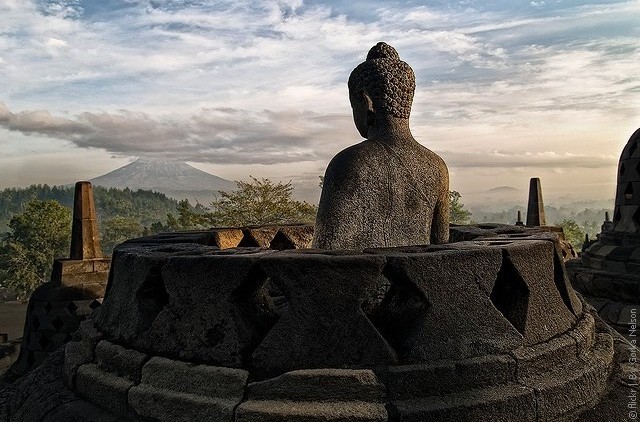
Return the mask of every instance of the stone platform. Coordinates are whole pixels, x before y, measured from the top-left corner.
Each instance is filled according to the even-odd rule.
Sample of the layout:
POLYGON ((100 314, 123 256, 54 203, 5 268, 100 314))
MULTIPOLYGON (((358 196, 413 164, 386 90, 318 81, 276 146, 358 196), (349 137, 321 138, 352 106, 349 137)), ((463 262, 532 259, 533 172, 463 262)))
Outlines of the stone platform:
POLYGON ((596 241, 583 252, 580 259, 569 262, 567 266, 575 289, 584 295, 586 300, 594 306, 605 321, 631 340, 636 338, 637 314, 640 304, 640 128, 629 139, 620 156, 617 178, 617 187, 613 221, 609 221, 607 216, 596 241))
POLYGON ((596 415, 603 420, 624 420, 627 405, 618 398, 637 387, 626 385, 638 366, 630 365, 629 344, 601 321, 570 287, 563 264, 562 252, 553 235, 521 233, 452 244, 367 250, 363 252, 312 250, 277 251, 255 247, 221 250, 193 240, 200 234, 180 234, 181 243, 129 242, 114 252, 112 271, 104 302, 91 320, 83 322, 74 340, 28 377, 46 377, 46 371, 57 371, 59 378, 50 376, 50 383, 65 383, 66 404, 42 402, 41 419, 24 419, 27 411, 23 389, 35 387, 25 380, 1 394, 0 421, 44 420, 88 420, 111 421, 115 420, 360 421, 508 421, 579 420, 596 415))
POLYGON ((567 268, 574 287, 585 297, 590 304, 596 308, 603 320, 627 337, 630 333, 630 325, 637 324, 637 313, 640 308, 640 234, 617 233, 612 231, 600 233, 598 241, 583 252, 580 258, 567 263, 567 268))

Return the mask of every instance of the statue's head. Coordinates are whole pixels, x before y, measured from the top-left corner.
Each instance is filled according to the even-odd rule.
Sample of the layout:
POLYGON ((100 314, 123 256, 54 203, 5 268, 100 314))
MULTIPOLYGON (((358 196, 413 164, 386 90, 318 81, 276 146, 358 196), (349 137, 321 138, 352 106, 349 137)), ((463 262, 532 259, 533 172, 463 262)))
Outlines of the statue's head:
POLYGON ((366 137, 367 120, 370 121, 372 114, 376 116, 386 115, 408 120, 410 114, 415 88, 415 76, 411 67, 405 62, 400 60, 398 53, 394 48, 383 42, 379 42, 369 50, 366 61, 357 66, 352 72, 349 78, 348 85, 351 103, 353 110, 356 126, 363 137, 366 137))

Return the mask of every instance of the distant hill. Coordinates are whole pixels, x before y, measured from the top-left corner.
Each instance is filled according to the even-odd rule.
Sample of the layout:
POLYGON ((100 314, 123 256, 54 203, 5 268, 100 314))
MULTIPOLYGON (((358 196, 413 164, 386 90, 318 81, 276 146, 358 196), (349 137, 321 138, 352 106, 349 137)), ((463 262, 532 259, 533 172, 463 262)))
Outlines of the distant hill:
POLYGON ((197 200, 206 205, 213 199, 213 195, 219 191, 228 191, 235 190, 237 185, 233 182, 197 169, 183 162, 144 158, 139 159, 127 165, 90 180, 93 185, 107 187, 113 187, 121 189, 127 187, 133 190, 142 189, 156 191, 176 199, 188 199, 193 203, 197 200))
MULTIPOLYGON (((94 192, 97 216, 101 224, 105 221, 115 217, 129 217, 134 218, 144 226, 149 226, 156 222, 165 222, 168 214, 177 214, 178 203, 175 199, 169 198, 164 194, 147 190, 139 190, 107 188, 96 186, 94 192)), ((44 185, 35 185, 25 188, 7 188, 0 191, 0 235, 9 230, 8 223, 13 215, 23 212, 25 204, 32 199, 47 200, 56 200, 61 204, 71 208, 73 204, 74 186, 52 186, 44 185)))
POLYGON ((515 188, 511 186, 500 186, 488 190, 485 192, 490 193, 512 193, 519 192, 519 189, 515 188))

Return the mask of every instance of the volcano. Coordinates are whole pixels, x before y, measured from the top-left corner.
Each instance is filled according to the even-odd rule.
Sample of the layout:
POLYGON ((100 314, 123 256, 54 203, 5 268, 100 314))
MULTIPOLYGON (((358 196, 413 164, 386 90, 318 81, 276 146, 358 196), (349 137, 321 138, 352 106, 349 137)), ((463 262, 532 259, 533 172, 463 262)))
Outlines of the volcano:
POLYGON ((191 203, 199 202, 206 205, 212 200, 218 191, 231 191, 236 189, 236 183, 197 169, 184 162, 144 158, 140 158, 136 161, 103 175, 90 180, 93 185, 109 188, 113 187, 120 189, 128 188, 134 190, 139 189, 157 191, 175 199, 188 199, 191 203))

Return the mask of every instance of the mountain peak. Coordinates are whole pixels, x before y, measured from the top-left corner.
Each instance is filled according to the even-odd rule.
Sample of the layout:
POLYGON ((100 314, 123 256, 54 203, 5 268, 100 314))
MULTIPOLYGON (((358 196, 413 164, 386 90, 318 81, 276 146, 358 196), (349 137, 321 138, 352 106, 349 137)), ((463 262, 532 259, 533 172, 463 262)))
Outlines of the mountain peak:
POLYGON ((213 194, 219 191, 228 191, 236 189, 235 183, 195 168, 184 162, 157 158, 142 157, 126 165, 103 175, 90 180, 92 184, 109 188, 113 187, 121 189, 127 187, 133 190, 141 189, 157 191, 178 199, 191 199, 206 192, 213 194))

